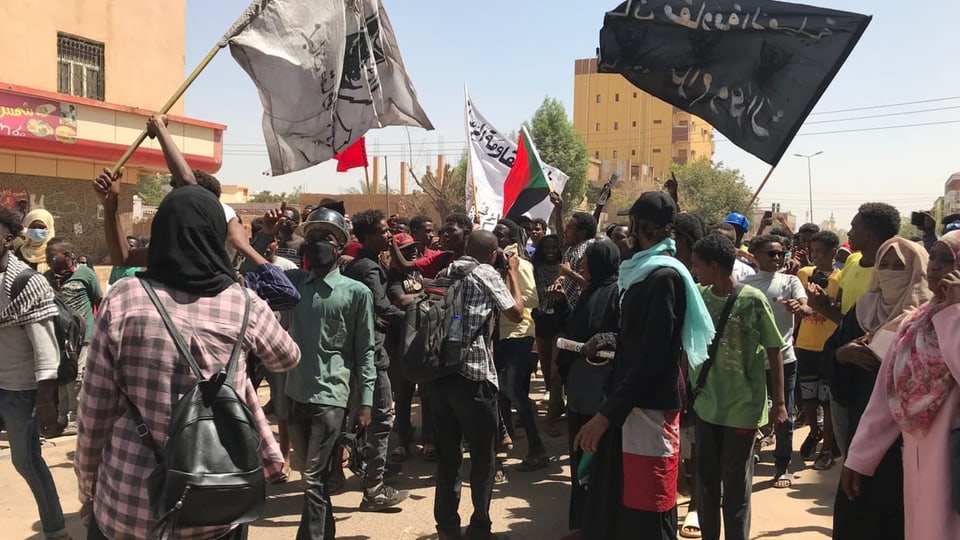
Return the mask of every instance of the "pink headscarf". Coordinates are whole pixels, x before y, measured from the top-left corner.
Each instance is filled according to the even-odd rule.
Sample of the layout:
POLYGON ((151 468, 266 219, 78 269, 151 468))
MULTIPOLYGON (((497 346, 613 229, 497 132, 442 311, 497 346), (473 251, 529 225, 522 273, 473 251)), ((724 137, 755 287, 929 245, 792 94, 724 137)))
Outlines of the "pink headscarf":
MULTIPOLYGON (((932 318, 947 306, 941 301, 935 298, 905 318, 899 329, 897 339, 892 349, 892 371, 887 383, 887 387, 892 415, 903 431, 917 438, 924 437, 938 414, 943 403, 956 384, 942 356, 932 318)), ((939 242, 950 248, 955 257, 955 269, 960 269, 960 231, 953 231, 940 238, 939 242)))

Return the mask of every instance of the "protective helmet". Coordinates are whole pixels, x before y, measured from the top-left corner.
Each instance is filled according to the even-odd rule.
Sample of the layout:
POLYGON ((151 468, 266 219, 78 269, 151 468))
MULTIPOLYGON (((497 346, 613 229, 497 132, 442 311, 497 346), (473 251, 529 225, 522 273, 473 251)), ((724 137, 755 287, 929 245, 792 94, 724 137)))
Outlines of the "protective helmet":
POLYGON ((305 236, 311 230, 317 228, 333 234, 337 239, 341 247, 348 242, 347 224, 343 215, 336 211, 328 208, 318 208, 309 215, 304 222, 299 225, 297 231, 301 236, 305 236))
POLYGON ((724 222, 733 225, 742 229, 745 233, 749 232, 750 226, 749 221, 744 215, 737 212, 733 212, 728 214, 724 220, 724 222))

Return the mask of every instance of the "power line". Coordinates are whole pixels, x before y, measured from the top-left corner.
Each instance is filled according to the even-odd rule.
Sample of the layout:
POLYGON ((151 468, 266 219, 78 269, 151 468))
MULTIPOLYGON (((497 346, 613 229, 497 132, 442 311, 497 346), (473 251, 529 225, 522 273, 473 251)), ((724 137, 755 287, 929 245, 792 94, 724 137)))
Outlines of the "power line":
POLYGON ((848 112, 896 107, 910 105, 946 101, 960 99, 960 96, 954 96, 952 97, 947 97, 922 100, 889 104, 835 110, 831 111, 814 112, 810 114, 810 116, 848 112))
POLYGON ((940 111, 960 109, 960 106, 952 106, 950 107, 946 107, 909 111, 905 111, 865 116, 843 119, 826 120, 822 121, 805 122, 804 125, 820 124, 836 122, 856 121, 859 120, 880 118, 906 115, 940 111))

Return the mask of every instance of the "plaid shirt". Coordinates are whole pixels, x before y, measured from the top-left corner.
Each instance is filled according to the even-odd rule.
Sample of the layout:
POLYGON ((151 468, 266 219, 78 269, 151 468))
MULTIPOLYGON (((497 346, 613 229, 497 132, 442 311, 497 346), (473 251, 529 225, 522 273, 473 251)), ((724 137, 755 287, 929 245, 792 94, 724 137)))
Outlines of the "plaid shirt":
MULTIPOLYGON (((89 353, 78 412, 78 433, 75 466, 81 503, 93 502, 93 514, 104 535, 117 540, 147 538, 152 522, 146 481, 156 464, 152 451, 136 434, 134 422, 126 404, 126 395, 138 408, 159 447, 168 436, 165 432, 173 404, 197 382, 186 361, 181 358, 157 311, 137 278, 117 281, 102 304, 89 353)), ((196 297, 153 282, 154 288, 204 373, 210 375, 229 358, 243 319, 244 301, 239 284, 214 297, 196 297)), ((284 463, 255 391, 243 368, 247 351, 256 354, 270 371, 286 371, 297 365, 301 353, 263 300, 251 294, 250 318, 234 386, 252 412, 262 441, 261 451, 268 480, 278 476, 284 463)), ((175 531, 178 539, 216 538, 230 531, 229 527, 185 528, 175 531)))
MULTIPOLYGON (((569 247, 563 252, 561 263, 569 263, 573 272, 580 273, 580 267, 586 250, 595 240, 590 239, 573 246, 569 247)), ((566 278, 563 282, 563 291, 567 299, 571 312, 575 307, 582 291, 578 284, 572 279, 566 278)))
POLYGON ((490 320, 494 310, 506 310, 515 306, 515 300, 498 272, 488 264, 480 264, 472 257, 464 256, 457 260, 445 272, 453 276, 464 271, 472 265, 478 266, 464 278, 462 290, 462 302, 464 311, 462 315, 462 335, 466 339, 478 333, 477 338, 471 343, 459 371, 460 375, 472 381, 489 381, 498 387, 497 374, 491 350, 490 331, 492 327, 490 320), (480 331, 483 324, 488 326, 480 331))

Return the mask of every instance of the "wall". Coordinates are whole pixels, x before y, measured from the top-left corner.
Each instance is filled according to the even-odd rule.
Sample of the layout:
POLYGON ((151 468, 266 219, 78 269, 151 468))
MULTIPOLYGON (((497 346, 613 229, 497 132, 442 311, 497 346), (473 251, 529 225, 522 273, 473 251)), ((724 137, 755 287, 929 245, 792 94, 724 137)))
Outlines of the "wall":
MULTIPOLYGON (((63 0, 61 1, 26 2, 0 1, 0 18, 4 23, 0 38, 0 80, 57 93, 57 33, 61 32, 104 43, 105 61, 105 101, 153 110, 157 110, 184 79, 186 14, 186 0, 63 0)), ((183 115, 183 99, 170 112, 177 115, 183 115)))
MULTIPOLYGON (((69 239, 79 253, 92 258, 98 264, 108 257, 105 241, 104 224, 102 216, 102 208, 91 184, 45 176, 4 173, 0 173, 0 194, 6 191, 14 192, 19 194, 26 193, 32 209, 45 208, 53 214, 55 221, 56 235, 69 239)), ((134 189, 134 185, 124 184, 121 187, 121 222, 126 231, 131 231, 132 198, 134 189)))

